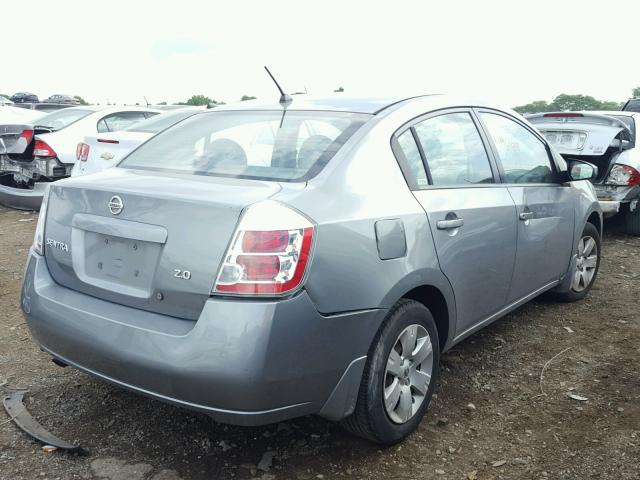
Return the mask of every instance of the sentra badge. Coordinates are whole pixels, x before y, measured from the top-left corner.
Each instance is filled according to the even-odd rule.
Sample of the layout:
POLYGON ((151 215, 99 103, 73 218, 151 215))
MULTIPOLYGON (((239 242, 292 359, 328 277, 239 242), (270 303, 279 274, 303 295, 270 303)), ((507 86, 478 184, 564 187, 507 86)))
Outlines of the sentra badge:
POLYGON ((47 237, 46 241, 46 245, 52 248, 54 248, 65 252, 69 252, 69 248, 67 244, 47 237))

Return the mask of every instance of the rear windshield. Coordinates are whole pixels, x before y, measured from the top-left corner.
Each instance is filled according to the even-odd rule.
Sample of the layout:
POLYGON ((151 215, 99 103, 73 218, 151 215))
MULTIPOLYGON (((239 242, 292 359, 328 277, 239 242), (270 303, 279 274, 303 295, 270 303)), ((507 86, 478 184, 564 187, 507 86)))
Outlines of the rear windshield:
POLYGON ((62 129, 92 113, 92 110, 76 109, 61 109, 42 117, 38 119, 36 127, 44 127, 54 131, 62 129))
POLYGON ((623 110, 627 111, 636 112, 640 112, 640 99, 636 99, 634 100, 629 100, 625 106, 624 106, 623 110))
POLYGON ((121 167, 192 174, 283 181, 303 181, 316 175, 358 128, 372 116, 365 114, 340 112, 276 111, 221 111, 195 115, 157 135, 135 150, 118 165, 121 167))
POLYGON ((157 133, 199 112, 196 111, 176 111, 174 112, 160 114, 151 118, 138 122, 123 130, 126 131, 130 131, 148 133, 157 133))

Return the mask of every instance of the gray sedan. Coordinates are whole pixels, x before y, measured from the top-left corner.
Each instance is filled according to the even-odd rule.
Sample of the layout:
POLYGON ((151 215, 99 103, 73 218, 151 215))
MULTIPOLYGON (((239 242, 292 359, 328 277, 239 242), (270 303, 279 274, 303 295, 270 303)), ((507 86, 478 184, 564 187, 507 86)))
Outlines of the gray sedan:
POLYGON ((35 341, 61 365, 69 365, 136 392, 209 414, 218 421, 244 425, 266 424, 312 413, 339 422, 356 434, 382 444, 398 443, 418 427, 438 382, 440 353, 545 291, 566 302, 583 298, 595 282, 601 251, 602 214, 591 182, 596 169, 584 161, 567 164, 529 123, 514 112, 443 96, 423 96, 411 98, 351 99, 340 97, 259 105, 248 102, 194 115, 152 138, 124 158, 118 167, 96 174, 52 183, 44 200, 22 290, 22 308, 35 341))

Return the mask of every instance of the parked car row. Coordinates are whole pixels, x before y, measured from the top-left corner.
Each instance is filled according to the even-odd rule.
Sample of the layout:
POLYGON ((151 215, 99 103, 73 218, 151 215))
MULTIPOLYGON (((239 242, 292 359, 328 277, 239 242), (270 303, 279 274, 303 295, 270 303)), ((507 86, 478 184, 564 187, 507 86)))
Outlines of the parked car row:
POLYGON ((595 146, 591 155, 559 154, 553 133, 564 125, 561 117, 543 117, 546 137, 517 113, 490 105, 444 96, 351 99, 345 97, 294 99, 283 94, 280 103, 227 105, 205 112, 172 112, 125 129, 132 116, 156 115, 151 109, 99 110, 77 106, 43 117, 36 126, 19 125, 7 137, 4 171, 26 186, 74 174, 72 178, 47 183, 24 277, 21 302, 33 339, 60 365, 69 365, 136 392, 206 413, 221 422, 257 426, 313 413, 342 424, 351 432, 384 445, 403 440, 420 425, 439 380, 441 355, 466 337, 544 292, 564 302, 583 299, 595 283, 601 256, 602 209, 592 182, 600 179, 596 156, 617 147, 614 164, 630 149, 632 130, 624 119, 578 116, 583 127, 618 138, 597 143, 590 132, 567 140, 595 146))
MULTIPOLYGON (((69 95, 57 94, 53 94, 43 101, 45 103, 59 104, 78 105, 80 104, 80 100, 77 98, 69 95)), ((15 104, 26 103, 39 103, 40 101, 37 95, 29 92, 17 92, 8 99, 15 104)))
POLYGON ((80 106, 56 111, 41 117, 34 121, 4 125, 0 131, 0 137, 2 141, 0 153, 0 203, 17 208, 38 209, 42 200, 42 195, 46 183, 70 176, 73 167, 76 161, 76 153, 78 142, 88 134, 105 133, 123 129, 139 121, 158 114, 159 110, 142 107, 113 107, 103 108, 92 106, 80 106))

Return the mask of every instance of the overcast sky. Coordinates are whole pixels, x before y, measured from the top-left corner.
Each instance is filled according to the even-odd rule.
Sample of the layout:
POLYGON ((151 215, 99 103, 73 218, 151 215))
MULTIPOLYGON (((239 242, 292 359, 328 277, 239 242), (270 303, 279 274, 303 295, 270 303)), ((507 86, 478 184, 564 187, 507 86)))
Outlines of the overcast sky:
POLYGON ((560 93, 588 94, 604 100, 625 100, 640 82, 639 37, 640 1, 453 1, 335 1, 331 0, 194 2, 189 0, 158 2, 110 0, 106 2, 44 0, 3 9, 0 36, 3 53, 0 71, 0 92, 32 91, 42 99, 53 93, 79 95, 91 102, 141 102, 180 101, 198 93, 231 103, 244 94, 277 99, 275 89, 261 67, 268 65, 287 91, 305 90, 317 96, 343 85, 346 94, 433 93, 462 93, 512 106, 538 99, 550 100, 560 93))

